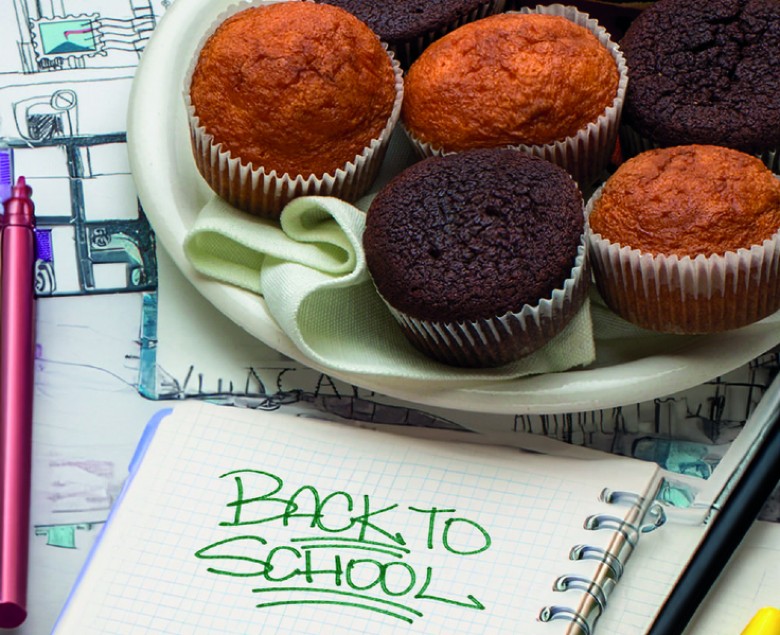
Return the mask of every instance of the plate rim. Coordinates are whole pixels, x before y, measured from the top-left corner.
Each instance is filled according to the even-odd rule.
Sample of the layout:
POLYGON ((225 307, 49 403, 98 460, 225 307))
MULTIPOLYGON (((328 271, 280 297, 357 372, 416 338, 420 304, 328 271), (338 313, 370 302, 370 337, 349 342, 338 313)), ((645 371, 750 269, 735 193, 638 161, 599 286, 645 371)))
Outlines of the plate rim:
POLYGON ((458 387, 434 382, 412 385, 401 380, 346 373, 327 368, 306 357, 277 325, 260 296, 204 277, 194 270, 183 252, 182 241, 188 228, 173 189, 183 187, 171 177, 170 193, 159 187, 161 179, 194 172, 199 192, 208 192, 191 159, 191 166, 177 164, 177 155, 183 153, 179 141, 184 114, 183 76, 198 39, 192 29, 204 30, 225 8, 237 3, 232 0, 177 0, 160 20, 143 53, 131 87, 127 119, 127 141, 129 161, 141 205, 160 244, 186 279, 222 314, 263 343, 299 363, 356 386, 417 405, 494 414, 554 414, 600 410, 651 400, 695 387, 747 363, 780 343, 780 324, 760 322, 723 334, 695 336, 675 350, 655 356, 631 360, 617 365, 578 369, 458 387), (721 338, 732 345, 713 345, 721 338), (178 57, 172 62, 170 52, 177 51, 178 57))

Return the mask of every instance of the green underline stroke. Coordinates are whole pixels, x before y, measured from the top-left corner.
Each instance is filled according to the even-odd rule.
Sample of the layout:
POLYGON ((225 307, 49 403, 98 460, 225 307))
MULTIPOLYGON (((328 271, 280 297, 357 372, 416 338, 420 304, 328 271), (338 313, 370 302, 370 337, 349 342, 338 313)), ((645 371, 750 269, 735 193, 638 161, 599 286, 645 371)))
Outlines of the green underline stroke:
MULTIPOLYGON (((422 612, 399 603, 388 600, 362 595, 358 593, 326 588, 274 587, 272 588, 256 588, 252 589, 252 593, 282 592, 328 593, 348 597, 352 597, 366 601, 378 603, 394 607, 398 609, 412 613, 418 617, 422 617, 422 612)), ((256 607, 279 605, 282 604, 307 603, 342 604, 359 607, 381 612, 386 612, 380 609, 356 603, 343 603, 336 600, 295 600, 293 601, 282 601, 260 604, 256 607)), ((411 619, 401 618, 405 619, 411 623, 411 619)))
POLYGON ((335 544, 331 544, 311 545, 301 546, 302 551, 303 550, 338 548, 360 550, 368 551, 390 555, 400 559, 404 557, 404 554, 388 549, 383 549, 369 546, 347 545, 337 543, 335 544))
POLYGON ((372 607, 358 603, 342 602, 334 600, 302 600, 300 601, 284 601, 264 603, 255 605, 258 608, 263 608, 273 606, 285 605, 306 604, 350 606, 367 610, 393 617, 411 624, 413 623, 413 619, 392 612, 378 607, 372 607))
POLYGON ((318 537, 303 537, 291 538, 289 542, 313 542, 336 541, 350 543, 356 543, 376 546, 390 548, 402 551, 406 553, 410 553, 410 549, 399 546, 393 543, 386 543, 377 541, 363 540, 356 538, 351 538, 331 536, 322 536, 318 537))

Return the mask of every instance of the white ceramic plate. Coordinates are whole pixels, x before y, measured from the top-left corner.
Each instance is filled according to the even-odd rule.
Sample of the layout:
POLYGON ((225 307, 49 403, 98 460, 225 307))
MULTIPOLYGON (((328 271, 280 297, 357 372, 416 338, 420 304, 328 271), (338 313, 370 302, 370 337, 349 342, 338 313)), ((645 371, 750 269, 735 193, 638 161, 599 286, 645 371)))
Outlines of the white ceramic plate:
POLYGON ((691 388, 738 367, 780 343, 780 324, 763 322, 725 334, 691 337, 628 338, 597 343, 597 362, 588 369, 542 375, 466 388, 442 388, 420 382, 409 383, 331 372, 307 359, 276 324, 261 297, 205 278, 193 270, 182 250, 183 239, 210 193, 197 171, 192 158, 182 96, 183 78, 202 33, 233 0, 176 0, 159 24, 144 53, 134 81, 129 105, 128 142, 131 165, 141 202, 160 242, 186 277, 221 312, 265 344, 298 361, 353 384, 414 403, 479 412, 529 414, 575 412, 613 407, 647 400, 691 388))

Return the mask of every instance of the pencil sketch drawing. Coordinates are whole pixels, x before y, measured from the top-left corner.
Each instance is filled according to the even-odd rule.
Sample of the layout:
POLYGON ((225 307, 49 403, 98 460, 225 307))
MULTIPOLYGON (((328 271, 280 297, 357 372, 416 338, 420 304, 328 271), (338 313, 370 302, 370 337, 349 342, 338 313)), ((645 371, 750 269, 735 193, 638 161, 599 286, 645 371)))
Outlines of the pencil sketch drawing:
POLYGON ((155 0, 115 0, 103 3, 86 3, 76 0, 2 0, 2 15, 14 18, 0 21, 0 36, 17 54, 0 56, 0 149, 9 168, 1 174, 1 187, 23 173, 34 192, 38 217, 39 251, 45 255, 38 264, 38 295, 67 295, 151 290, 157 286, 153 233, 138 203, 127 159, 125 124, 128 92, 138 60, 168 3, 155 0))
POLYGON ((13 7, 19 32, 18 41, 19 62, 23 73, 45 72, 77 69, 134 66, 157 22, 152 2, 131 0, 125 3, 111 3, 112 16, 98 13, 75 13, 84 4, 70 0, 52 0, 46 1, 14 0, 13 7))

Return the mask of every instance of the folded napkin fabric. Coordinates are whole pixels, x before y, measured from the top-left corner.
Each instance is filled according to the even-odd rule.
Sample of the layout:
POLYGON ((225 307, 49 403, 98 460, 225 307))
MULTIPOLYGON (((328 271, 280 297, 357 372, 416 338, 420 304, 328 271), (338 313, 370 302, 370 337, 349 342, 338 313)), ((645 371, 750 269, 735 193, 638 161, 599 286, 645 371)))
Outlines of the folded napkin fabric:
POLYGON ((184 249, 191 264, 201 274, 261 295, 278 325, 306 357, 323 367, 350 374, 362 374, 407 380, 422 380, 460 383, 513 378, 531 374, 560 371, 590 363, 596 356, 588 301, 564 331, 540 350, 514 363, 495 369, 467 369, 451 367, 428 358, 409 343, 377 294, 367 271, 361 242, 365 221, 365 212, 339 199, 313 196, 296 199, 286 206, 278 223, 242 213, 214 195, 203 208, 185 240, 184 249))

